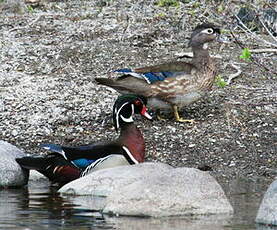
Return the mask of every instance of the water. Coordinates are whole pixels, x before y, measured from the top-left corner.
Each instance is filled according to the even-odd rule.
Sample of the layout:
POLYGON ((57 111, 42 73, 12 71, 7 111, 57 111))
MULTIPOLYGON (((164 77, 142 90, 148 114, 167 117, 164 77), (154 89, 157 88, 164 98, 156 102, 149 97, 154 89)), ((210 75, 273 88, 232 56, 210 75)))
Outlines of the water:
POLYGON ((117 217, 105 216, 95 210, 90 210, 85 206, 85 202, 80 202, 80 197, 61 197, 56 192, 57 188, 52 187, 45 183, 31 184, 27 187, 19 189, 10 189, 0 190, 0 230, 33 230, 54 229, 61 230, 106 229, 164 230, 193 229, 218 230, 216 229, 250 230, 255 229, 260 230, 266 228, 263 226, 256 226, 254 222, 258 207, 262 198, 264 192, 267 188, 270 182, 261 179, 252 180, 248 179, 237 179, 227 184, 221 183, 234 208, 235 212, 233 216, 200 216, 160 218, 117 217))

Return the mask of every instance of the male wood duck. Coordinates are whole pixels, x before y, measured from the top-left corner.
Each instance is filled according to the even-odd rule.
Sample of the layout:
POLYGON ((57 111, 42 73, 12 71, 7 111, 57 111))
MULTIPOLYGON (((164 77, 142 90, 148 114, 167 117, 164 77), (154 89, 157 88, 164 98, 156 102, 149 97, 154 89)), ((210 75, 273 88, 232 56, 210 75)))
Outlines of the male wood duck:
POLYGON ((93 144, 76 147, 69 147, 51 144, 43 144, 41 147, 51 151, 51 154, 36 156, 31 156, 15 159, 23 168, 34 169, 38 171, 47 177, 53 182, 62 185, 87 174, 92 171, 127 164, 137 164, 144 161, 145 153, 145 144, 143 136, 140 130, 135 126, 133 118, 134 114, 139 114, 148 119, 152 119, 150 115, 148 114, 146 106, 147 100, 142 96, 127 94, 129 95, 121 95, 116 101, 113 107, 113 122, 116 131, 120 130, 120 135, 116 140, 110 141, 97 142, 93 144))
POLYGON ((94 79, 99 83, 114 88, 120 93, 134 93, 145 96, 148 100, 148 106, 157 109, 171 109, 172 107, 176 121, 182 122, 193 121, 180 118, 178 111, 178 107, 184 107, 196 101, 205 95, 211 88, 216 76, 215 66, 213 60, 210 58, 208 48, 208 43, 218 40, 219 42, 220 29, 216 26, 212 24, 202 24, 197 26, 193 31, 188 45, 192 47, 193 55, 191 63, 187 63, 181 61, 134 69, 121 69, 113 71, 122 75, 116 79, 106 78, 98 78, 94 79))

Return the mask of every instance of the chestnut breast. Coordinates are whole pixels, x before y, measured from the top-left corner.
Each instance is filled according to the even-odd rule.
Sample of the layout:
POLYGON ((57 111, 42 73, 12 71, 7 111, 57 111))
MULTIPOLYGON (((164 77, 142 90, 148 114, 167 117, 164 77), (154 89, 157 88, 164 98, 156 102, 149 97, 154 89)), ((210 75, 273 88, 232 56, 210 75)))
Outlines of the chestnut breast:
POLYGON ((139 163, 144 162, 145 154, 145 144, 143 136, 139 129, 133 124, 129 124, 121 130, 121 134, 119 139, 120 143, 126 147, 127 147, 134 157, 139 163))

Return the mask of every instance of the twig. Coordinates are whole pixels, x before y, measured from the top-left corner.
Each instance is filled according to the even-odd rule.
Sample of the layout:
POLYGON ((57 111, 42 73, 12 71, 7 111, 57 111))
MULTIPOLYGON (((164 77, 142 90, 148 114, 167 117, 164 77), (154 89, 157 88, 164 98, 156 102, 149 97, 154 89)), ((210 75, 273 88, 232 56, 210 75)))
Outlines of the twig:
MULTIPOLYGON (((277 72, 275 71, 273 71, 264 65, 259 62, 252 56, 251 55, 250 59, 253 63, 261 67, 267 71, 272 73, 273 74, 277 74, 277 72)), ((242 49, 246 48, 245 47, 243 43, 237 39, 237 38, 231 30, 230 32, 232 36, 235 40, 235 43, 242 49)))
POLYGON ((260 91, 269 90, 266 88, 259 88, 249 87, 241 85, 238 85, 234 88, 239 89, 244 89, 249 91, 250 90, 256 91, 260 91))
POLYGON ((273 53, 271 52, 277 53, 277 49, 271 48, 266 48, 264 49, 251 49, 250 52, 253 53, 273 53))
POLYGON ((38 21, 39 21, 42 16, 45 16, 43 15, 39 15, 38 17, 33 20, 25 26, 21 27, 17 27, 13 28, 10 30, 8 31, 10 32, 21 29, 27 28, 31 26, 37 22, 38 21))
POLYGON ((259 19, 261 18, 259 16, 258 18, 262 25, 266 30, 268 33, 273 39, 277 44, 277 40, 269 30, 265 24, 264 24, 263 20, 259 19))
POLYGON ((130 19, 128 15, 127 13, 126 26, 123 27, 123 30, 122 35, 120 40, 122 41, 126 33, 127 29, 128 29, 130 24, 130 20, 128 19, 130 19))
POLYGON ((233 63, 229 64, 235 69, 237 70, 237 72, 233 74, 229 75, 227 82, 228 85, 230 85, 231 81, 235 78, 239 76, 242 72, 239 66, 238 66, 233 63))
POLYGON ((260 37, 253 33, 241 20, 237 15, 234 15, 235 18, 239 21, 242 26, 242 27, 240 26, 241 29, 246 33, 250 34, 250 36, 254 37, 254 38, 263 42, 271 46, 276 47, 277 47, 277 44, 272 43, 260 38, 260 37))
MULTIPOLYGON (((230 100, 226 103, 229 104, 233 105, 246 106, 254 106, 252 107, 261 106, 272 105, 272 102, 268 102, 254 103, 247 103, 238 101, 230 100)), ((264 98, 263 96, 262 98, 264 98)))

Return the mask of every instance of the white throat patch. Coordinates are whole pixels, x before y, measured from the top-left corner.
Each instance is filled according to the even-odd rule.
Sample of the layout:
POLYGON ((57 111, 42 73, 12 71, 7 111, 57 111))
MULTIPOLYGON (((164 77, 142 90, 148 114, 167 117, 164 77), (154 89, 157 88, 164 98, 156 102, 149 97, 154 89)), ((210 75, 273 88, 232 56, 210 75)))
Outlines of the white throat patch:
POLYGON ((124 122, 129 123, 135 122, 134 121, 132 115, 130 117, 126 118, 124 116, 120 115, 121 118, 124 122))
POLYGON ((139 162, 136 160, 127 147, 123 146, 122 147, 123 149, 128 155, 134 163, 134 164, 138 164, 139 162))
POLYGON ((208 49, 208 43, 204 43, 203 45, 203 49, 206 49, 204 50, 208 49))

